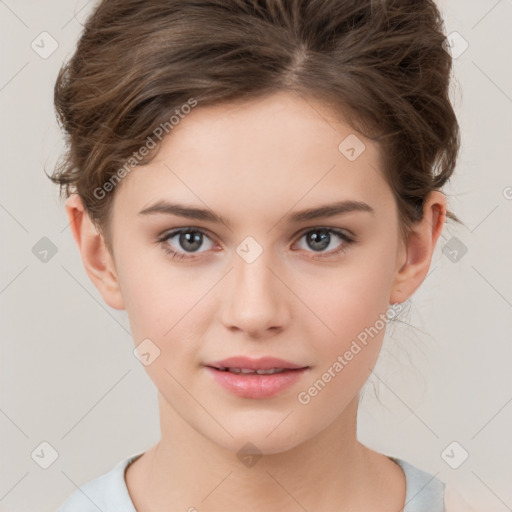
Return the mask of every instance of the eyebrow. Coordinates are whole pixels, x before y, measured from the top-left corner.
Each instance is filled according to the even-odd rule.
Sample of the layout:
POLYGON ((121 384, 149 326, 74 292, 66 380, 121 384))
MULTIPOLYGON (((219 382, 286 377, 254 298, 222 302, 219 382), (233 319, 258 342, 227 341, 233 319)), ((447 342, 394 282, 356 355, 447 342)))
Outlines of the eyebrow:
MULTIPOLYGON (((302 210, 294 213, 286 217, 290 223, 295 223, 322 218, 332 217, 338 215, 354 212, 367 212, 373 215, 375 212, 373 208, 364 202, 351 200, 347 200, 302 210)), ((230 226, 229 222, 222 216, 217 214, 211 210, 188 206, 183 204, 173 203, 164 200, 160 200, 155 203, 145 208, 139 212, 139 215, 156 214, 164 214, 178 216, 190 219, 206 221, 214 223, 224 224, 230 226)))

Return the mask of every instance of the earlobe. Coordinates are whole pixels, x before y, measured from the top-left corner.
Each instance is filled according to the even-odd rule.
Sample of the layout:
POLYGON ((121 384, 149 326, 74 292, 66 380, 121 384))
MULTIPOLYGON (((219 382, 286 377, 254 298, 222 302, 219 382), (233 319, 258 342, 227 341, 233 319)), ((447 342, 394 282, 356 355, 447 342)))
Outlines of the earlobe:
POLYGON ((84 267, 89 277, 101 294, 105 302, 114 309, 123 310, 125 306, 118 280, 113 259, 107 248, 103 238, 85 210, 83 203, 79 195, 75 193, 66 200, 66 210, 73 236, 79 250, 84 267))
POLYGON ((390 295, 390 303, 402 303, 411 297, 424 280, 429 270, 433 253, 438 239, 442 231, 446 217, 446 200, 444 194, 434 190, 428 197, 424 205, 423 218, 413 226, 407 238, 405 250, 406 254, 405 263, 401 254, 401 261, 396 263, 398 268, 390 295))

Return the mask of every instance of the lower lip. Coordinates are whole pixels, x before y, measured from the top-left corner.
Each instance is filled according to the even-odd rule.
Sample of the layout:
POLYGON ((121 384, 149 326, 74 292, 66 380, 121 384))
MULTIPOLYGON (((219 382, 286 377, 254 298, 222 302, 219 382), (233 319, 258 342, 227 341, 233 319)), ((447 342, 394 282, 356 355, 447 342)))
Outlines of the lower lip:
POLYGON ((269 398, 276 395, 300 380, 307 368, 286 371, 279 373, 263 375, 253 374, 237 374, 227 371, 222 371, 209 367, 205 368, 212 374, 214 379, 227 390, 238 396, 246 398, 260 399, 269 398))

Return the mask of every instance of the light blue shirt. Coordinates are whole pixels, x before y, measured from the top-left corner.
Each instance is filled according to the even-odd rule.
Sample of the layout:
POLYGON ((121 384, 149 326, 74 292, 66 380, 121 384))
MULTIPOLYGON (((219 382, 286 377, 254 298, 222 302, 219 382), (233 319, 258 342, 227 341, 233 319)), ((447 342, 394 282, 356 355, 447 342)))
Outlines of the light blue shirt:
MULTIPOLYGON (((122 460, 108 472, 88 482, 73 492, 56 512, 137 512, 129 494, 124 477, 127 466, 145 452, 139 452, 122 460)), ((403 469, 406 480, 406 495, 404 512, 445 512, 444 499, 445 484, 433 476, 400 459, 389 457, 403 469)))

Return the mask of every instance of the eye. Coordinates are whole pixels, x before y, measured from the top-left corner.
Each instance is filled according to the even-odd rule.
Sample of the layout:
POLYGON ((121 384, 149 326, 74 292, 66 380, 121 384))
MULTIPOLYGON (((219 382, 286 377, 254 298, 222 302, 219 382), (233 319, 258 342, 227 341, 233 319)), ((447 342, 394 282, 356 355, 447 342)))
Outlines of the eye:
MULTIPOLYGON (((166 252, 171 255, 172 259, 183 260, 195 258, 194 253, 206 252, 215 245, 204 231, 198 228, 189 227, 174 230, 163 234, 158 240, 166 252), (197 250, 203 245, 205 238, 209 240, 211 245, 204 251, 197 250), (174 246, 168 242, 176 238, 174 246)), ((303 233, 300 239, 305 238, 307 246, 315 253, 317 253, 316 258, 322 258, 331 257, 346 251, 351 244, 355 242, 355 239, 344 232, 336 229, 323 227, 316 227, 303 233), (329 251, 325 251, 332 243, 336 238, 342 242, 337 248, 329 251)))
POLYGON ((344 232, 336 229, 323 227, 316 227, 302 234, 301 239, 305 237, 307 246, 312 249, 313 252, 320 253, 317 257, 330 257, 346 251, 351 244, 355 242, 355 239, 344 232), (337 248, 330 251, 326 251, 324 250, 333 245, 332 243, 336 238, 342 241, 337 248))
MULTIPOLYGON (((173 259, 183 259, 194 258, 194 256, 186 253, 191 253, 203 252, 198 250, 203 244, 204 237, 210 239, 205 232, 197 228, 188 227, 171 231, 165 234, 158 240, 162 245, 163 249, 172 256, 173 259), (178 245, 178 250, 172 247, 168 242, 174 238, 176 238, 176 245, 178 245)), ((212 246, 214 245, 212 241, 212 246)))

